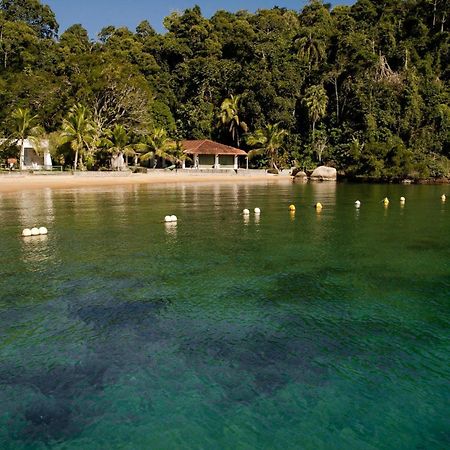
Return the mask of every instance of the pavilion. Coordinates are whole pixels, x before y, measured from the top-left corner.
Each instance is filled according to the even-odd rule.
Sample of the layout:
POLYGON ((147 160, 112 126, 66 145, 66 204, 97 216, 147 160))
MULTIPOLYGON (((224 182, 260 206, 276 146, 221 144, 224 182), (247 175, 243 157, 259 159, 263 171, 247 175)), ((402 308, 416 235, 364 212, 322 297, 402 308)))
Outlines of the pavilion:
MULTIPOLYGON (((240 163, 239 158, 245 158, 245 168, 248 169, 248 156, 246 152, 242 150, 226 145, 209 140, 183 140, 181 143, 185 154, 189 155, 193 159, 189 166, 196 169, 232 169, 236 170, 240 168, 240 163)), ((184 161, 183 163, 183 168, 189 167, 184 161)))

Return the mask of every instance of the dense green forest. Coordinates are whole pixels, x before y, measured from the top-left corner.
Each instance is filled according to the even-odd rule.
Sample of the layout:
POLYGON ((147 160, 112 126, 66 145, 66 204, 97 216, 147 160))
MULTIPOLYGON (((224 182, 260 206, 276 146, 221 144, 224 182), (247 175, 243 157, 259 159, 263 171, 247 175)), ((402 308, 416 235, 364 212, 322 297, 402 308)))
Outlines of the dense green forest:
MULTIPOLYGON (((450 167, 449 2, 445 0, 358 0, 351 6, 331 6, 319 0, 312 0, 299 11, 276 7, 269 10, 229 12, 219 11, 208 20, 197 6, 169 16, 164 21, 166 32, 159 35, 146 20, 134 30, 110 26, 101 30, 96 40, 91 40, 82 25, 76 24, 59 35, 57 19, 51 9, 37 0, 1 0, 0 5, 0 100, 1 134, 12 139, 34 133, 48 136, 54 145, 54 158, 64 165, 97 168, 108 165, 110 153, 119 150, 131 155, 160 155, 176 162, 182 157, 179 146, 171 144, 182 139, 210 138, 246 149, 264 148, 252 160, 253 167, 262 167, 274 162, 279 167, 297 166, 308 169, 326 163, 351 176, 358 175, 389 179, 449 176, 450 167)), ((12 150, 2 146, 3 157, 12 150)))

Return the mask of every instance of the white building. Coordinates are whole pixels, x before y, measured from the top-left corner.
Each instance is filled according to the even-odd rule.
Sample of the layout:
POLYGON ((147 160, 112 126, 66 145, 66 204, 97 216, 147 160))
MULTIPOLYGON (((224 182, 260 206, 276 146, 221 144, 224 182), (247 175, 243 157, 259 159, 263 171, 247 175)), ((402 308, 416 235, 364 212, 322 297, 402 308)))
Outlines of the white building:
MULTIPOLYGON (((30 139, 24 139, 24 170, 52 170, 52 161, 49 149, 49 144, 48 140, 42 140, 38 151, 36 150, 35 145, 30 139)), ((17 140, 16 145, 20 151, 22 144, 22 140, 17 140)), ((4 140, 0 140, 0 144, 6 141, 4 140)))

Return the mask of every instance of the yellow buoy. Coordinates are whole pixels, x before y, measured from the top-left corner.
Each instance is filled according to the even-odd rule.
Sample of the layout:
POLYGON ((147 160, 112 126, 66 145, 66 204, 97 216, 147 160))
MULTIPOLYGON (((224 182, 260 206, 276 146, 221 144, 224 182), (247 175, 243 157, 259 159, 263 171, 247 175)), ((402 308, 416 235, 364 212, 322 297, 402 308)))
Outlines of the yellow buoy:
POLYGON ((386 206, 389 205, 390 202, 388 198, 386 196, 383 200, 383 204, 386 206))
POLYGON ((406 198, 402 196, 401 198, 400 196, 400 201, 401 203, 405 203, 406 202, 406 198))
POLYGON ((445 202, 446 200, 446 196, 444 193, 441 197, 442 202, 445 202))
POLYGON ((293 204, 289 206, 289 210, 292 212, 295 212, 296 210, 295 204, 294 206, 293 204))
POLYGON ((316 210, 320 210, 324 207, 323 206, 319 201, 315 206, 316 210))

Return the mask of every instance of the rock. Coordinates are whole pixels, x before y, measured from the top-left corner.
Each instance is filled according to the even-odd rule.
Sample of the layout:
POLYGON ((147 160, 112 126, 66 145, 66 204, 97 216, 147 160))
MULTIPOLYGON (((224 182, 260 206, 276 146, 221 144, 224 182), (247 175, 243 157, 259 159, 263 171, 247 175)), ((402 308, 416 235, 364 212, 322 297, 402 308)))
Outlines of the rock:
POLYGON ((314 181, 336 181, 337 179, 337 170, 334 168, 325 166, 321 166, 317 168, 316 168, 312 174, 311 176, 311 180, 314 181))
POLYGON ((299 171, 295 173, 294 178, 305 178, 305 179, 307 178, 307 174, 303 171, 299 171))

